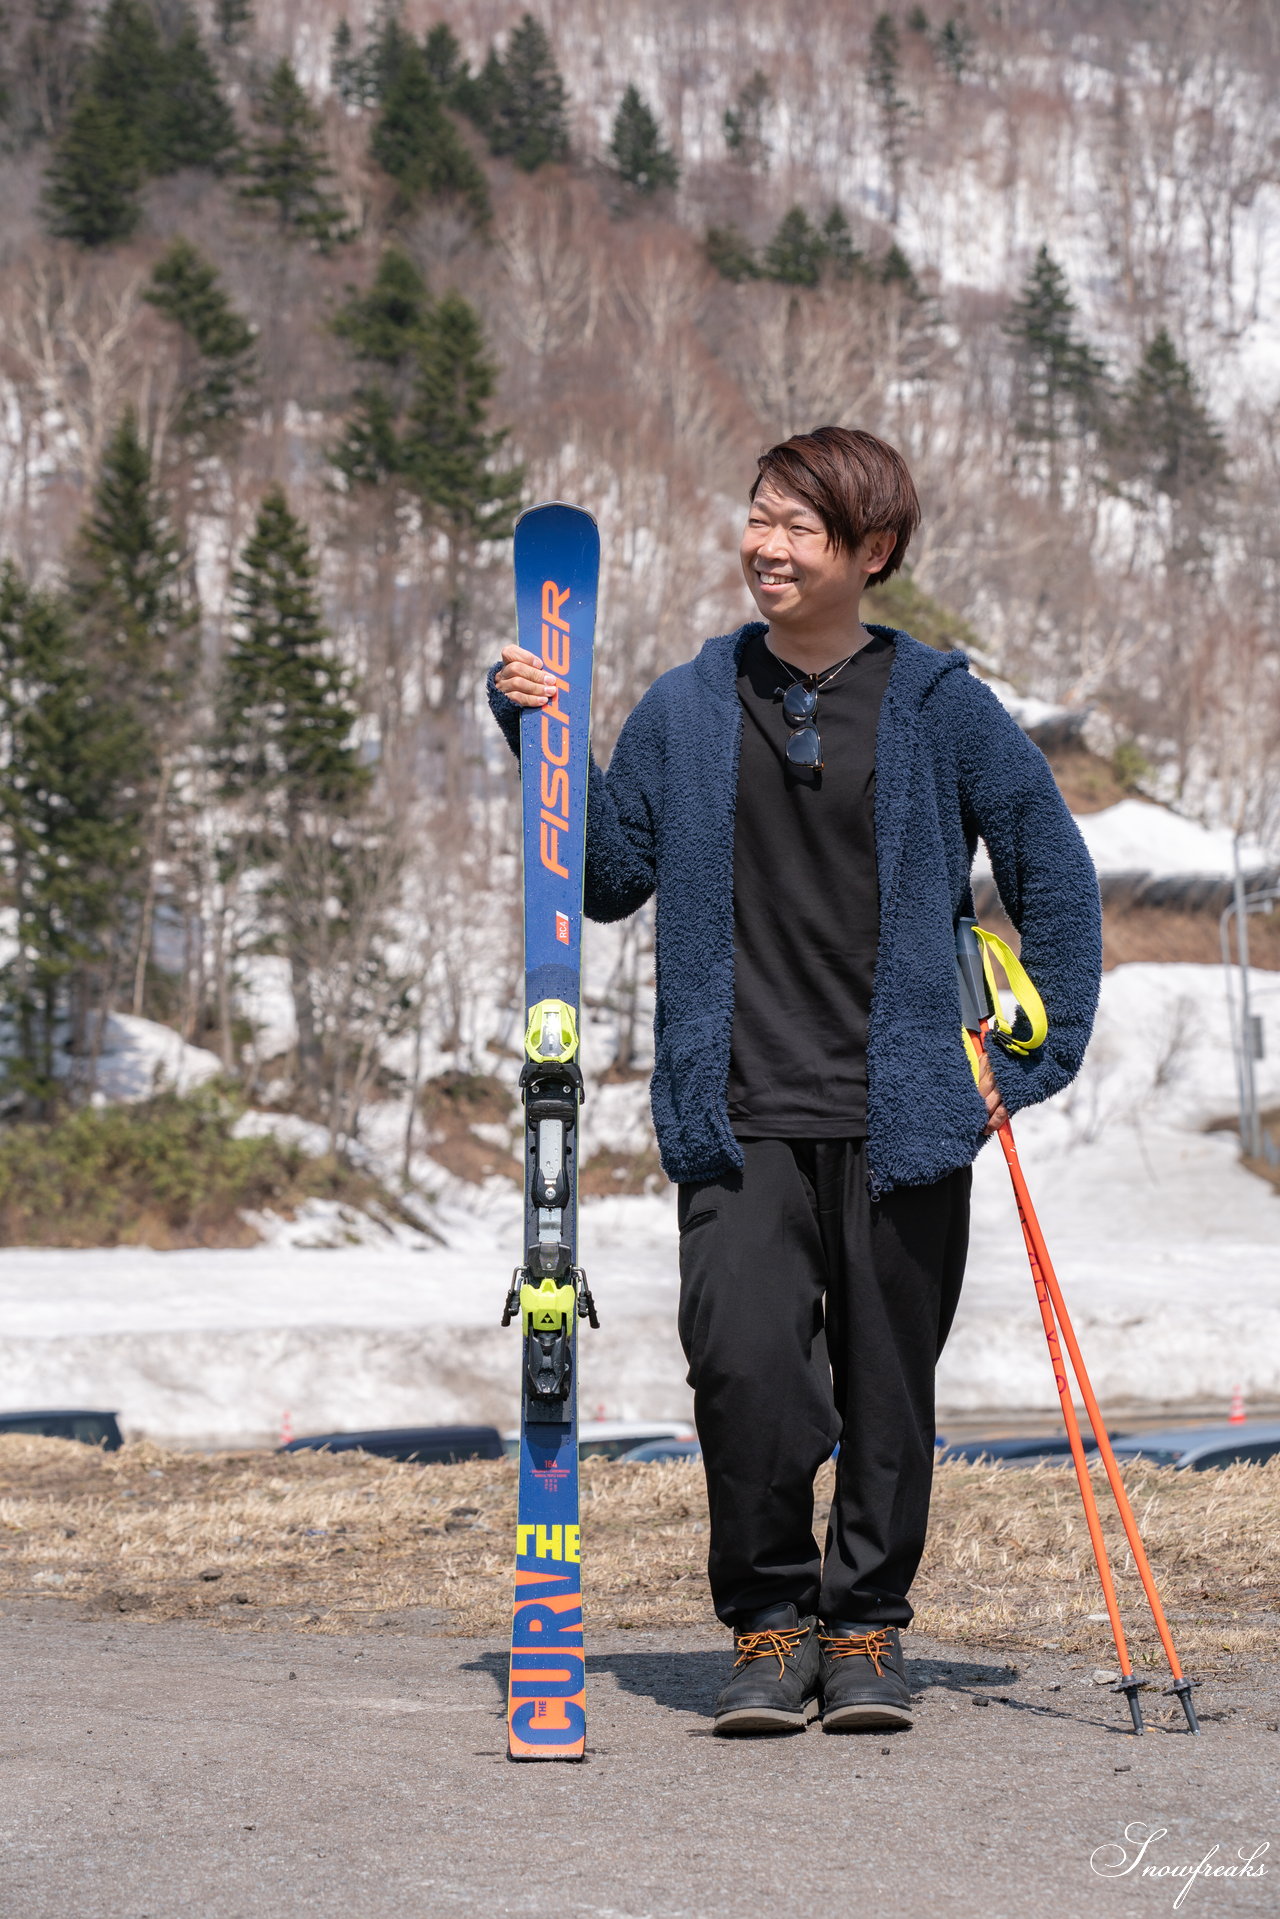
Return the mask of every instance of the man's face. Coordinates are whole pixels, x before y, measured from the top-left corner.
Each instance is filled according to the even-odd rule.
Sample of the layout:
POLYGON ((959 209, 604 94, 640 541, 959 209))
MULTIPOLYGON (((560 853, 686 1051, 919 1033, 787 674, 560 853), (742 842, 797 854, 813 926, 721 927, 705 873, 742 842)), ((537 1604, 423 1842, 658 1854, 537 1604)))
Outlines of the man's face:
MULTIPOLYGON (((822 619, 851 608, 854 621, 865 575, 863 548, 856 555, 833 547, 815 510, 804 502, 776 491, 763 484, 751 505, 739 552, 746 584, 763 618, 779 627, 815 618, 822 619)), ((872 536, 883 544, 884 536, 872 536)))

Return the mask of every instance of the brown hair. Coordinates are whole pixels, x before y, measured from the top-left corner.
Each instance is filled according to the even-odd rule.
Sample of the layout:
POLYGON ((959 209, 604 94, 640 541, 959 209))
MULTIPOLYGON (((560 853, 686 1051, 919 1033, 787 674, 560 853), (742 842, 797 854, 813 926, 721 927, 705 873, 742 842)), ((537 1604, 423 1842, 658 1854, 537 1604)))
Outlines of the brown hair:
POLYGON ((906 463, 895 449, 869 432, 836 426, 824 426, 771 447, 758 458, 758 474, 749 494, 753 501, 762 483, 805 502, 818 515, 835 550, 854 552, 869 533, 893 532, 896 541, 885 565, 868 579, 870 584, 882 583, 898 571, 921 516, 919 500, 906 463))

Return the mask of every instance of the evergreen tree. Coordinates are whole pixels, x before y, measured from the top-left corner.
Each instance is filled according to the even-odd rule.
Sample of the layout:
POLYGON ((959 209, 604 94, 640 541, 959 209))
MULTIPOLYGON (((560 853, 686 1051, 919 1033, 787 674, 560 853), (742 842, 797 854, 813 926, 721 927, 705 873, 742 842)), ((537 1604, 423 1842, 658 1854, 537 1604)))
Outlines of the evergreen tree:
POLYGON ((899 96, 900 65, 900 41, 898 27, 891 13, 881 12, 874 21, 870 40, 867 84, 882 114, 895 114, 906 104, 899 96))
POLYGON ((396 82, 406 59, 422 53, 417 43, 402 25, 400 18, 399 0, 386 0, 363 57, 367 104, 376 105, 384 102, 396 82))
POLYGON ((459 294, 449 291, 433 309, 422 337, 415 390, 400 447, 400 470, 428 522, 447 536, 446 599, 439 673, 439 707, 451 712, 472 678, 474 663, 468 656, 466 619, 469 577, 476 545, 509 537, 523 486, 523 469, 493 470, 507 434, 489 429, 488 412, 496 378, 476 312, 459 294))
POLYGON ((163 93, 156 105, 152 165, 160 174, 184 167, 206 167, 219 174, 228 171, 237 159, 239 142, 233 116, 221 90, 214 67, 200 39, 194 19, 187 14, 163 65, 163 93))
POLYGON ((1021 438, 1047 448, 1050 490, 1055 493, 1059 482, 1057 448, 1062 439, 1086 433, 1095 423, 1105 383, 1104 363, 1076 330, 1076 310, 1065 275, 1044 244, 1040 247, 1021 295, 1006 324, 1006 333, 1013 343, 1019 378, 1015 427, 1021 438))
MULTIPOLYGON (((407 376, 416 365, 428 311, 427 288, 414 262, 398 247, 386 248, 372 287, 366 295, 354 295, 334 319, 333 330, 348 342, 358 358, 381 368, 402 398, 407 376)), ((353 397, 353 409, 342 436, 329 457, 350 485, 381 485, 402 471, 398 421, 400 408, 383 379, 362 383, 353 397)))
MULTIPOLYGON (((276 487, 266 495, 234 576, 232 601, 233 641, 223 669, 216 758, 227 797, 256 799, 268 838, 296 829, 301 812, 308 807, 342 808, 356 801, 368 782, 351 739, 356 717, 349 680, 331 654, 315 588, 316 571, 305 527, 290 511, 282 491, 276 487)), ((278 857, 278 843, 266 849, 278 857)))
POLYGON ((369 144, 372 157, 397 182, 406 203, 423 196, 457 195, 464 200, 474 219, 482 223, 490 213, 487 183, 481 169, 449 115, 420 48, 409 42, 387 91, 369 144))
POLYGON ((975 32, 962 17, 954 16, 946 21, 935 38, 935 55, 956 84, 960 84, 973 64, 977 38, 975 32))
POLYGON ((62 1096, 92 1092, 91 1070, 69 1083, 56 1073, 56 1051, 69 1045, 78 1062, 92 1061, 113 992, 127 968, 128 944, 137 905, 142 823, 141 776, 146 764, 146 742, 130 709, 106 691, 61 599, 29 589, 10 565, 0 569, 0 823, 6 898, 13 915, 14 950, 0 978, 15 1040, 4 1073, 27 1118, 44 1119, 62 1096))
POLYGON ((455 81, 451 93, 452 104, 467 116, 484 135, 492 151, 498 151, 493 145, 495 130, 508 112, 509 94, 503 62, 496 49, 491 45, 483 67, 474 76, 465 68, 455 81))
POLYGON ((912 299, 918 300, 921 296, 919 284, 910 262, 900 246, 895 241, 889 247, 879 264, 878 277, 883 286, 899 286, 905 294, 912 299))
POLYGON ((191 666, 191 639, 196 616, 184 591, 180 548, 154 483, 150 456, 140 437, 132 408, 126 409, 105 450, 91 510, 81 530, 73 567, 72 604, 105 678, 117 685, 118 695, 138 710, 157 710, 180 694, 191 666))
POLYGON ((143 174, 136 139, 122 127, 119 116, 90 90, 80 97, 55 148, 44 180, 43 213, 51 234, 88 247, 110 245, 126 239, 136 229, 141 211, 138 194, 143 174))
POLYGON ((1200 395, 1190 367, 1177 352, 1166 327, 1161 327, 1144 351, 1141 361, 1123 390, 1113 441, 1122 464, 1151 490, 1179 504, 1217 492, 1225 476, 1226 458, 1223 438, 1200 395))
POLYGON ((442 95, 447 99, 452 100, 459 86, 470 77, 458 38, 446 22, 437 22, 426 35, 422 46, 428 69, 442 95))
POLYGON ((487 431, 487 416, 497 374, 487 355, 479 317, 464 297, 451 290, 431 311, 423 331, 415 390, 403 442, 402 466, 419 498, 440 522, 467 538, 484 542, 508 538, 523 484, 523 469, 494 472, 493 463, 507 438, 506 430, 487 431))
POLYGON ((91 247, 117 242, 133 232, 141 213, 136 197, 145 173, 155 167, 158 150, 158 120, 163 102, 164 51, 154 17, 143 0, 108 0, 82 73, 73 109, 53 152, 45 181, 44 206, 46 221, 53 233, 91 247))
POLYGON ((144 298, 183 331, 190 348, 188 365, 184 370, 185 393, 178 420, 180 430, 199 432, 234 416, 241 398, 252 378, 254 333, 234 308, 213 267, 187 239, 178 236, 155 266, 144 298))
POLYGON ((146 854, 138 860, 132 940, 132 1011, 142 1012, 157 895, 173 799, 172 777, 184 730, 195 666, 197 610, 187 588, 181 553, 132 410, 126 410, 104 453, 91 510, 82 527, 74 554, 70 594, 80 644, 94 663, 102 691, 130 721, 143 755, 134 775, 134 796, 146 824, 146 854))
POLYGON ((118 122, 122 137, 134 141, 138 164, 147 172, 162 170, 161 125, 165 107, 166 55, 155 17, 147 0, 108 0, 86 69, 85 87, 118 122))
POLYGON ((352 410, 339 440, 330 451, 330 461, 344 477, 349 488, 360 486, 381 486, 401 473, 403 465, 396 407, 384 383, 373 381, 359 386, 353 395, 352 410))
POLYGON ((825 241, 801 207, 793 206, 783 218, 765 250, 762 266, 767 277, 791 285, 814 286, 818 284, 826 257, 825 241))
POLYGON ((194 165, 225 172, 235 161, 238 145, 234 121, 191 15, 181 15, 172 47, 165 48, 149 0, 109 0, 85 65, 74 110, 54 150, 46 180, 44 202, 47 222, 54 233, 93 247, 122 239, 135 229, 140 214, 136 195, 144 177, 194 165))
POLYGON ((745 237, 736 226, 730 224, 723 226, 712 226, 707 231, 704 244, 709 264, 725 278, 739 283, 747 279, 760 277, 760 269, 753 251, 745 237))
POLYGON ((362 107, 364 103, 364 78, 359 55, 356 51, 356 39, 351 30, 351 23, 344 14, 334 29, 329 42, 329 79, 344 107, 362 107))
POLYGON ((767 171, 769 150, 764 134, 764 117, 773 97, 771 84, 763 71, 757 69, 739 90, 733 106, 726 110, 723 119, 723 128, 726 146, 740 165, 767 171))
POLYGON ((899 90, 900 66, 900 46, 898 28, 891 13, 883 12, 877 16, 872 29, 867 74, 867 83, 878 112, 881 139, 890 186, 889 224, 896 225, 899 216, 907 102, 899 90))
POLYGON ((255 118, 262 132, 250 145, 246 162, 247 182, 239 191, 249 202, 274 203, 281 228, 311 237, 323 251, 349 236, 340 204, 324 185, 333 175, 323 156, 320 117, 307 98, 288 59, 279 60, 255 106, 255 118))
POLYGON ((215 0, 214 17, 220 44, 229 48, 237 45, 247 32, 253 20, 252 0, 215 0))
POLYGON ((427 286, 413 259, 401 248, 392 244, 383 251, 373 283, 367 295, 355 293, 333 319, 333 331, 348 343, 357 357, 401 372, 419 347, 428 310, 427 286))
POLYGON ((832 206, 821 230, 821 242, 824 254, 836 279, 849 280, 860 270, 865 271, 866 263, 864 254, 855 245, 847 219, 840 206, 832 206))
POLYGON ((662 188, 676 188, 680 175, 679 165, 672 150, 663 144, 658 122, 634 85, 628 85, 614 121, 610 149, 618 173, 625 182, 648 195, 662 188))
POLYGON ((501 86, 492 87, 492 96, 486 103, 486 129, 492 153, 509 157, 523 170, 531 172, 546 163, 564 161, 569 153, 566 94, 545 28, 527 12, 512 32, 501 65, 501 86))
POLYGON ((300 1080, 314 1101, 322 1101, 325 1081, 321 970, 346 919, 363 851, 352 824, 369 784, 352 739, 357 716, 350 679, 331 655, 315 587, 315 568, 306 531, 276 487, 265 498, 233 579, 233 641, 222 672, 213 759, 234 824, 227 868, 253 878, 259 913, 274 918, 274 933, 289 965, 300 1080))
POLYGON ((397 80, 404 60, 420 51, 413 38, 401 24, 398 0, 387 0, 363 50, 357 51, 351 27, 345 17, 339 21, 330 42, 330 72, 333 83, 345 104, 368 108, 380 105, 397 80))
POLYGON ((1108 435, 1108 455, 1113 475, 1142 505, 1153 509, 1162 498, 1169 506, 1168 558, 1193 571, 1208 559, 1208 534, 1216 518, 1228 472, 1224 440, 1199 392, 1189 364, 1180 357, 1166 328, 1160 327, 1120 395, 1120 404, 1108 435))

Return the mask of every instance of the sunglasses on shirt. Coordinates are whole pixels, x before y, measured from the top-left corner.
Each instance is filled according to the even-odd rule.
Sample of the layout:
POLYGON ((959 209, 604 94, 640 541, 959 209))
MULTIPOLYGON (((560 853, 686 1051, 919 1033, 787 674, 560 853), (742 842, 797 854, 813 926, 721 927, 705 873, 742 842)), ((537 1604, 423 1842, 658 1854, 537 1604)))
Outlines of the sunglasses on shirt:
POLYGON ((818 695, 815 685, 808 681, 794 683, 787 688, 782 701, 783 716, 791 732, 786 744, 786 758, 791 765, 808 770, 819 771, 823 769, 822 745, 816 722, 818 695))

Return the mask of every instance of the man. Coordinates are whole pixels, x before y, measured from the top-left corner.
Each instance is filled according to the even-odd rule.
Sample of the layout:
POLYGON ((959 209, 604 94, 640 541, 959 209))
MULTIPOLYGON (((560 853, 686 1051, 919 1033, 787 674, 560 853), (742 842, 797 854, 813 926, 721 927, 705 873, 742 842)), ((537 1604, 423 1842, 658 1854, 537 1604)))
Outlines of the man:
MULTIPOLYGON (((735 1664, 717 1703, 715 1731, 727 1734, 801 1729, 816 1696, 827 1732, 910 1726, 912 1709, 899 1640, 925 1539, 934 1449, 934 1368, 956 1309, 967 1247, 970 1164, 984 1138, 1016 1111, 1063 1088, 1079 1069, 1097 1003, 1101 950, 1097 878, 1044 759, 958 652, 938 653, 897 630, 858 623, 862 592, 897 571, 920 517, 915 487, 899 453, 869 433, 824 426, 762 455, 740 551, 745 582, 762 618, 705 645, 649 688, 623 728, 607 774, 591 769, 584 910, 614 921, 657 892, 654 1118, 665 1170, 679 1185, 681 1331, 707 1477, 710 1517, 709 1577, 717 1614, 735 1633, 735 1664), (972 911, 969 874, 979 834, 1050 1018, 1049 1040, 1032 1056, 996 1052, 977 1089, 963 1046, 955 967, 955 919, 972 911), (812 1535, 814 1475, 840 1443, 825 1556, 812 1535)), ((518 752, 518 708, 544 703, 551 688, 538 658, 510 645, 490 681, 493 709, 518 752)))

